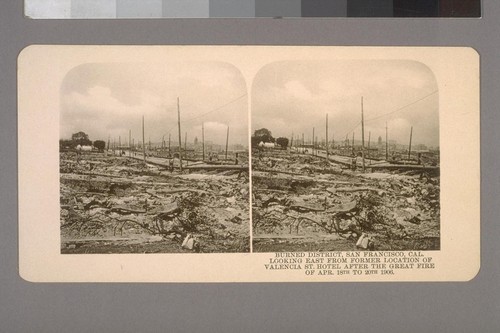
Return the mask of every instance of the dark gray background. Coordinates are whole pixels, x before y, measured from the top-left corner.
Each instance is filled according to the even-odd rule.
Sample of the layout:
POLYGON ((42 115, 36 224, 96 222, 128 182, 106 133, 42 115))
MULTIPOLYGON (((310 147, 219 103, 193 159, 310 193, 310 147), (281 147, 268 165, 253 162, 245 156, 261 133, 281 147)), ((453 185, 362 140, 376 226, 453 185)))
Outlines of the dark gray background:
MULTIPOLYGON (((22 18, 22 1, 1 1, 0 8, 0 301, 0 332, 11 332, 232 332, 496 332, 500 331, 500 285, 499 272, 500 250, 500 208, 498 204, 500 179, 497 173, 500 137, 497 128, 500 123, 500 3, 495 0, 483 1, 483 19, 186 19, 134 20, 30 20, 22 18), (464 283, 336 283, 242 284, 34 284, 23 281, 18 274, 16 56, 24 46, 34 44, 229 44, 310 45, 430 45, 473 46, 481 55, 482 66, 481 75, 482 203, 481 240, 482 260, 480 273, 473 281, 464 283)), ((33 140, 45 140, 34 133, 33 140)))

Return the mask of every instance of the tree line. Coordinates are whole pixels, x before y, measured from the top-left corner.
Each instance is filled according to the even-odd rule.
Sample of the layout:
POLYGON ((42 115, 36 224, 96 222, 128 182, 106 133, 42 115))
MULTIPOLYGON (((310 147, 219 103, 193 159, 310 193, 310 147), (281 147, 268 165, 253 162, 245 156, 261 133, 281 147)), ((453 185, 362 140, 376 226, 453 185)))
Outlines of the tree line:
POLYGON ((271 131, 265 128, 260 128, 262 129, 255 130, 254 133, 251 138, 251 144, 252 148, 254 148, 258 147, 261 142, 264 143, 274 143, 281 147, 282 149, 286 149, 287 148, 289 143, 289 139, 285 137, 279 137, 275 139, 272 135, 271 131))
POLYGON ((97 140, 93 141, 90 140, 88 134, 82 131, 72 134, 71 139, 60 139, 59 142, 60 149, 75 149, 78 145, 83 146, 93 146, 101 151, 105 149, 106 145, 105 141, 101 140, 97 140))

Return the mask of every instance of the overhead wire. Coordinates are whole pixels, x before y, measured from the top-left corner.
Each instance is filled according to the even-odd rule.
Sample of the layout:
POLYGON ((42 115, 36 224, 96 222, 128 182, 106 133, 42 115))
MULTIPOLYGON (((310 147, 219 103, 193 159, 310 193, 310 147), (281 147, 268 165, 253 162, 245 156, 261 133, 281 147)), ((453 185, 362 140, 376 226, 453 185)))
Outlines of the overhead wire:
MULTIPOLYGON (((209 111, 191 118, 185 120, 181 120, 181 124, 184 124, 196 119, 198 119, 205 116, 209 114, 217 111, 222 109, 227 106, 241 99, 246 96, 247 96, 247 93, 245 93, 234 99, 228 102, 209 111)), ((168 133, 178 125, 174 125, 165 133, 168 133)))
MULTIPOLYGON (((395 110, 375 117, 367 119, 364 120, 365 123, 379 119, 393 114, 403 110, 406 108, 418 103, 419 102, 437 93, 438 91, 439 90, 434 90, 434 91, 422 97, 417 100, 403 106, 395 110)), ((347 135, 353 131, 360 125, 361 125, 361 122, 358 122, 353 128, 346 132, 346 136, 347 135)))

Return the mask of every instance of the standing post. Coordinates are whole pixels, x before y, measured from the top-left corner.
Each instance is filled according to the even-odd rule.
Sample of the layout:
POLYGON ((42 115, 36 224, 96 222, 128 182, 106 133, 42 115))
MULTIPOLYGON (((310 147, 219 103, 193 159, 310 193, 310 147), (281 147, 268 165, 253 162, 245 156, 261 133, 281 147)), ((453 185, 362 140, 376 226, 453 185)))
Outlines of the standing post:
POLYGON ((351 146, 352 154, 354 154, 354 150, 355 152, 354 147, 354 131, 352 134, 352 141, 351 146))
POLYGON ((304 149, 304 133, 302 133, 302 152, 303 154, 305 150, 304 149))
POLYGON ((182 171, 182 157, 181 146, 182 148, 181 141, 181 134, 180 115, 180 107, 179 96, 177 99, 178 118, 178 130, 179 148, 179 157, 180 167, 180 171, 182 171))
POLYGON ((314 157, 315 153, 315 143, 314 145, 315 137, 315 129, 313 126, 312 139, 312 154, 314 157))
POLYGON ((129 148, 129 158, 131 155, 131 131, 129 128, 129 140, 128 144, 129 148))
POLYGON ((412 140, 412 133, 413 127, 411 127, 410 138, 409 144, 408 155, 408 160, 410 160, 412 140))
POLYGON ((229 131, 229 126, 227 126, 227 133, 226 142, 226 146, 225 159, 227 160, 228 151, 228 147, 229 131))
POLYGON ((187 159, 187 132, 185 132, 184 150, 185 158, 186 162, 186 166, 188 166, 189 165, 189 161, 187 159))
POLYGON ((363 96, 361 99, 361 116, 362 134, 362 164, 363 172, 365 172, 365 161, 364 142, 364 119, 363 100, 363 96))
POLYGON ((202 159, 204 162, 205 158, 205 149, 204 132, 204 123, 202 123, 202 159))
POLYGON ((146 160, 145 145, 145 141, 144 124, 144 116, 143 114, 142 121, 142 142, 143 158, 144 164, 146 164, 146 160))
POLYGON ((171 156, 171 135, 169 132, 169 138, 168 151, 168 155, 170 159, 171 156))
MULTIPOLYGON (((369 131, 368 146, 368 158, 370 158, 371 154, 370 155, 370 151, 371 153, 370 148, 371 132, 372 131, 369 131)), ((371 164, 371 160, 369 160, 369 164, 371 164)))
POLYGON ((387 121, 386 123, 386 147, 385 152, 386 158, 385 158, 387 162, 388 160, 388 130, 387 121))
POLYGON ((328 161, 329 159, 329 142, 328 144, 329 139, 328 134, 328 112, 326 115, 326 157, 328 161))

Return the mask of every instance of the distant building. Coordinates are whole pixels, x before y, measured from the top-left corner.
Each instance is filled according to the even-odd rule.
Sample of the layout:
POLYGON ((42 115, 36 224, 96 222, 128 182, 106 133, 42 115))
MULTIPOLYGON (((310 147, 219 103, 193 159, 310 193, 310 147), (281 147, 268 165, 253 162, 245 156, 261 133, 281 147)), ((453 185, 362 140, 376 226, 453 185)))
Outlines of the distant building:
POLYGON ((259 144, 259 147, 270 148, 275 148, 275 143, 267 142, 265 143, 261 141, 259 144))

